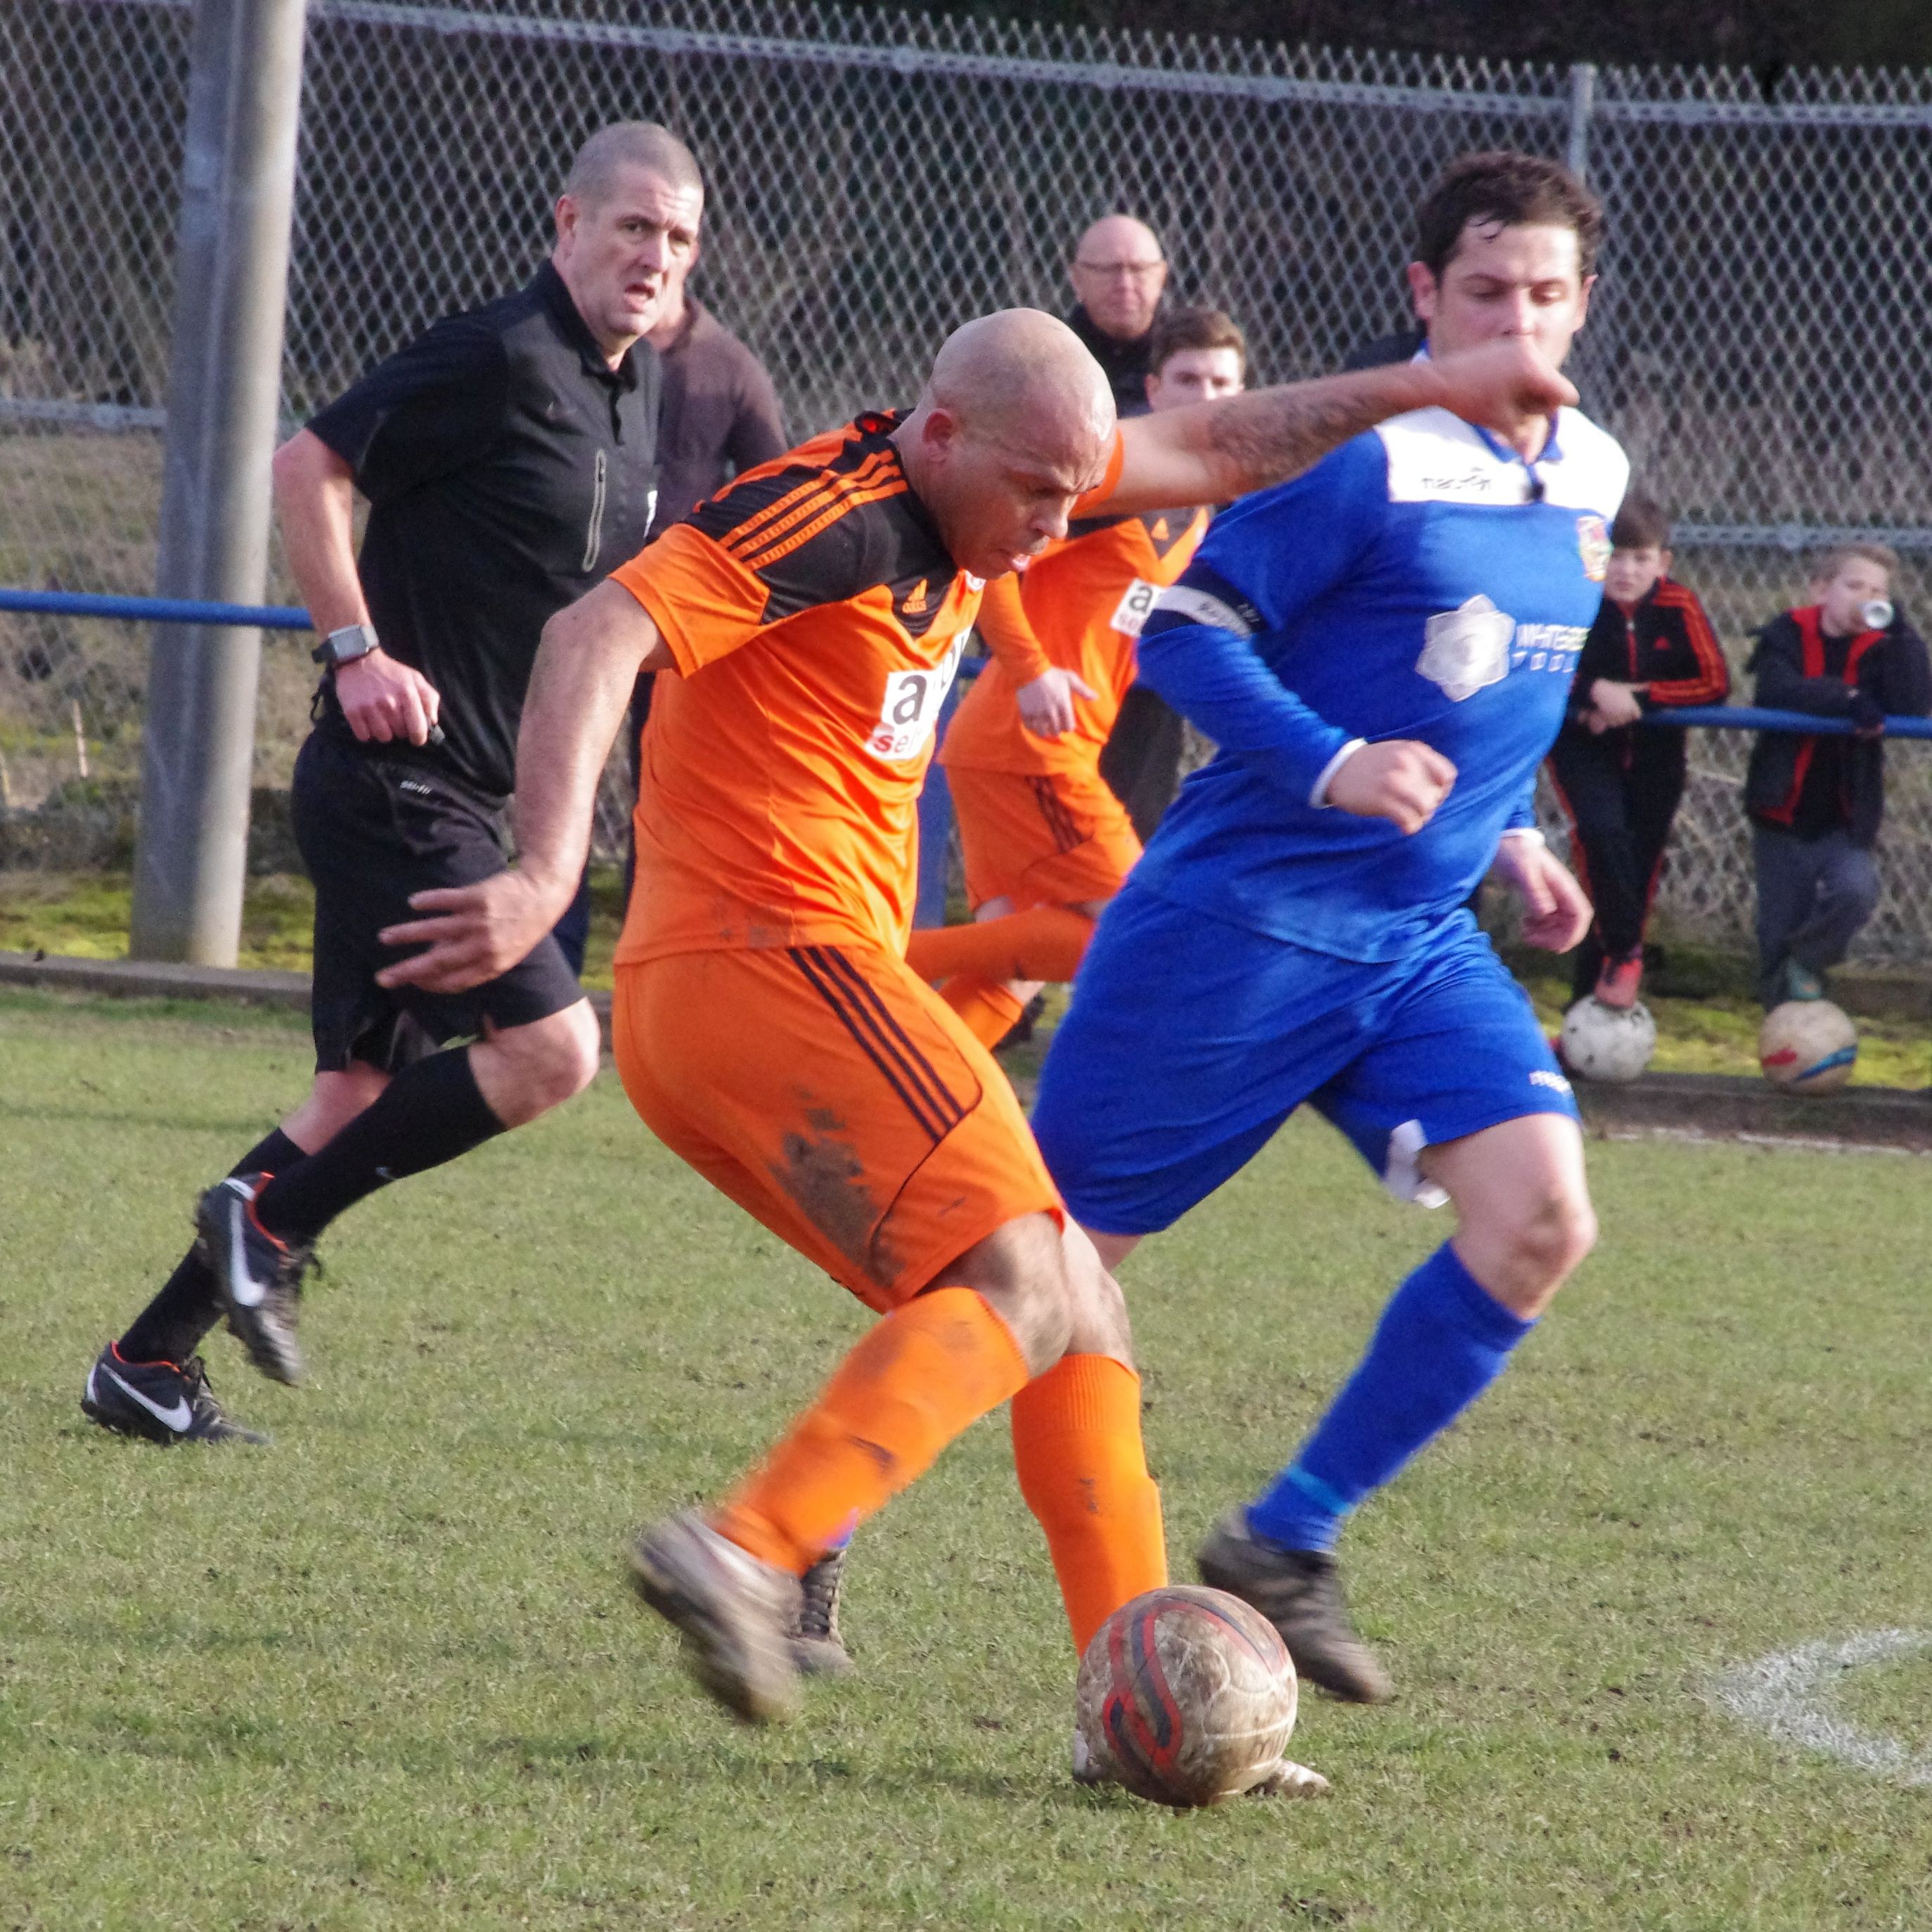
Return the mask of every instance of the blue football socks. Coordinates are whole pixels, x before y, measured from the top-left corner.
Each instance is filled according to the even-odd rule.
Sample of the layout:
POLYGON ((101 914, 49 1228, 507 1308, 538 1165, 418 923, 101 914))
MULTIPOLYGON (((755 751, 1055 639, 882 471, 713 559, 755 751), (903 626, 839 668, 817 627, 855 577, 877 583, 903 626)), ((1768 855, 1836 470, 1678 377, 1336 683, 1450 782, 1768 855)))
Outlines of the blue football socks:
POLYGON ((1292 1549, 1331 1550, 1346 1514, 1371 1492, 1391 1479, 1403 1465, 1474 1400, 1499 1375, 1510 1352, 1535 1324, 1516 1316, 1481 1287, 1446 1243, 1405 1280, 1386 1306, 1364 1359, 1293 1461, 1247 1513, 1252 1532, 1292 1549))

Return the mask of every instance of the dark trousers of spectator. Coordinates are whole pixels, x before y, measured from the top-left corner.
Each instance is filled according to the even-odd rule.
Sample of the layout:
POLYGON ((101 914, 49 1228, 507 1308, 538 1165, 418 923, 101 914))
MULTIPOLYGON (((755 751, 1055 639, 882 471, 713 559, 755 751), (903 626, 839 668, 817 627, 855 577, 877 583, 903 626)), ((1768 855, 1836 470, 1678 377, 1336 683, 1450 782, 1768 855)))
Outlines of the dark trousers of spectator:
MULTIPOLYGON (((553 932, 573 972, 581 979, 591 919, 590 868, 587 862, 575 897, 553 932)), ((627 728, 631 794, 634 800, 639 778, 640 736, 649 713, 652 676, 640 676, 634 686, 627 728)), ((634 874, 634 832, 627 829, 622 904, 626 912, 634 874)))
POLYGON ((1592 929, 1576 951, 1573 967, 1573 998, 1591 994, 1606 960, 1622 960, 1640 947, 1685 777, 1681 746, 1666 743, 1674 757, 1639 758, 1627 768, 1616 741, 1567 730, 1551 758, 1552 776, 1574 831, 1573 867, 1595 909, 1592 929))
POLYGON ((572 903, 553 928, 553 933, 573 974, 580 980, 583 974, 591 918, 590 869, 587 862, 572 903))
POLYGON ((1840 829, 1813 838, 1802 838, 1782 829, 1753 825, 1762 1001, 1768 1008, 1783 997, 1780 977, 1788 958, 1817 974, 1844 959, 1852 940, 1872 916, 1879 896, 1880 881, 1872 852, 1853 844, 1847 832, 1840 829))
POLYGON ((1185 729, 1181 717, 1151 689, 1136 683, 1128 689, 1100 760, 1100 773, 1126 811, 1143 843, 1150 838, 1178 790, 1185 729))

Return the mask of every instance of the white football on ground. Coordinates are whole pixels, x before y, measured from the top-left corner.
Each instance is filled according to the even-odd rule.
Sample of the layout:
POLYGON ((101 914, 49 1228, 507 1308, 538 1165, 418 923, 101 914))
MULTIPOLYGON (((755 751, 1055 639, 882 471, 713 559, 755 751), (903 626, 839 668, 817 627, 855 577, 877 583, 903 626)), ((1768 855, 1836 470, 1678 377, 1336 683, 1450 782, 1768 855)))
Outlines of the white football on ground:
POLYGON ((1759 1062, 1766 1078, 1783 1090, 1812 1095, 1833 1092, 1847 1084, 1856 1066, 1858 1035, 1851 1019, 1839 1006, 1827 1000, 1787 1001, 1772 1009, 1765 1018, 1759 1036, 1759 1062))
POLYGON ((1090 1642, 1080 1666, 1076 1692, 1076 1729, 1088 1772, 1100 1781, 1118 1783, 1144 1800, 1178 1808, 1209 1805, 1251 1790, 1308 1796, 1326 1789, 1326 1780, 1282 1756, 1295 1724, 1298 1687, 1292 1660, 1276 1628, 1246 1602, 1203 1586, 1161 1588, 1137 1597, 1108 1618, 1090 1642))
POLYGON ((1647 1008, 1640 1002, 1625 1010, 1610 1006, 1592 995, 1576 1002, 1565 1015, 1560 1038, 1562 1056, 1569 1070, 1593 1082, 1624 1082, 1634 1080, 1645 1070, 1654 1052, 1657 1037, 1654 1022, 1647 1008))

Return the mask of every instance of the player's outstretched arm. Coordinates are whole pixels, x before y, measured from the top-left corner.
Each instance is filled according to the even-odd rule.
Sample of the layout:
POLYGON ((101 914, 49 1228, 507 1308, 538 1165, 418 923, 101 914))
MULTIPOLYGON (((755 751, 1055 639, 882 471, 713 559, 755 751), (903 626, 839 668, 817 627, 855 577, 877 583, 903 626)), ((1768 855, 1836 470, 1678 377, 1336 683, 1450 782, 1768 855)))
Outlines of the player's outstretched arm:
POLYGON ((589 850, 597 784, 639 673, 676 669, 653 621, 627 590, 607 581, 546 624, 524 705, 518 742, 516 792, 518 865, 473 887, 431 890, 412 896, 410 904, 426 916, 387 928, 380 935, 386 945, 428 946, 377 976, 384 986, 417 985, 438 992, 458 992, 499 976, 527 956, 566 910, 577 888, 589 850))
POLYGON ((1574 387, 1527 340, 1509 338, 1453 355, 1265 389, 1123 422, 1123 461, 1118 482, 1105 500, 1108 510, 1125 513, 1179 505, 1226 502, 1300 474, 1346 442, 1392 416, 1425 407, 1441 406, 1516 444, 1557 408, 1576 400, 1574 387))

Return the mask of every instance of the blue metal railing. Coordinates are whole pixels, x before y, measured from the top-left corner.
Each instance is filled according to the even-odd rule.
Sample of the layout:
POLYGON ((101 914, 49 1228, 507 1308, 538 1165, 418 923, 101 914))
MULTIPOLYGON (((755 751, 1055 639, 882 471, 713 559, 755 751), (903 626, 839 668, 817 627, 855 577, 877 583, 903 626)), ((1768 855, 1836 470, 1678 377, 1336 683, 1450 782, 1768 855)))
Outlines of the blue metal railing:
POLYGON ((98 595, 59 591, 0 588, 0 610, 140 622, 248 626, 289 631, 310 631, 314 626, 307 610, 298 607, 255 606, 171 598, 98 595))
MULTIPOLYGON (((1643 722, 1653 726, 1766 730, 1799 733, 1813 735, 1850 735, 1856 728, 1850 718, 1822 717, 1790 710, 1744 706, 1716 706, 1660 709, 1646 714, 1643 722)), ((1902 716, 1886 718, 1884 725, 1886 736, 1907 739, 1932 739, 1932 718, 1902 716)))
MULTIPOLYGON (((137 622, 241 626, 291 632, 313 630, 309 614, 300 607, 254 606, 150 597, 116 596, 0 587, 0 610, 137 622)), ((1643 722, 1658 728, 1767 730, 1847 736, 1856 729, 1850 720, 1757 707, 1720 706, 1662 709, 1646 714, 1643 722)), ((921 853, 916 917, 920 925, 943 924, 945 916, 946 862, 952 812, 943 767, 934 762, 920 801, 921 853)), ((1932 718, 1900 717, 1886 719, 1886 736, 1904 739, 1932 740, 1932 718)), ((942 732, 958 695, 956 686, 940 722, 942 732)), ((968 679, 983 667, 970 659, 960 668, 968 679)))

